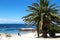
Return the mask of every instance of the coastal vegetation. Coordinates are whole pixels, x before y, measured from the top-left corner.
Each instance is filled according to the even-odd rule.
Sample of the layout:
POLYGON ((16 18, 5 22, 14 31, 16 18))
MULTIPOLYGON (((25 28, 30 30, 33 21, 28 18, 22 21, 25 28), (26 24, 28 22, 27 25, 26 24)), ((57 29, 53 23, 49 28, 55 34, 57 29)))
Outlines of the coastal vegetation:
POLYGON ((26 10, 30 12, 30 14, 28 14, 28 15, 23 17, 23 18, 26 23, 36 25, 37 33, 38 38, 39 38, 40 30, 42 30, 42 37, 47 37, 47 33, 51 34, 54 33, 53 36, 54 38, 55 34, 55 30, 53 26, 52 28, 52 26, 55 22, 56 27, 58 23, 59 24, 60 23, 59 19, 60 21, 60 16, 58 15, 60 10, 58 5, 57 7, 55 3, 51 4, 50 5, 50 0, 36 0, 39 2, 35 2, 31 4, 33 5, 27 7, 30 9, 26 10), (50 29, 49 31, 47 30, 50 29), (51 27, 51 30, 50 28, 51 27), (53 29, 54 29, 54 30, 53 31, 53 29), (51 31, 51 32, 50 33, 50 31, 51 31))

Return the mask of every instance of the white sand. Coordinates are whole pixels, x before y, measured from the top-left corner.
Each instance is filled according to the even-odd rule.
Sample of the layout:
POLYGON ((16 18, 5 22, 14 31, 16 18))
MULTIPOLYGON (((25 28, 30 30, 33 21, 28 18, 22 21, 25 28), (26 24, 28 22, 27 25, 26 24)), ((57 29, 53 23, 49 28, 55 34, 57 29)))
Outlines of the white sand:
MULTIPOLYGON (((36 34, 35 36, 36 33, 27 33, 29 34, 24 34, 20 36, 16 35, 11 35, 11 37, 6 37, 6 34, 1 34, 0 36, 0 40, 60 40, 60 38, 44 38, 40 37, 42 38, 37 38, 36 34)), ((58 33, 58 35, 59 35, 59 34, 58 33)))

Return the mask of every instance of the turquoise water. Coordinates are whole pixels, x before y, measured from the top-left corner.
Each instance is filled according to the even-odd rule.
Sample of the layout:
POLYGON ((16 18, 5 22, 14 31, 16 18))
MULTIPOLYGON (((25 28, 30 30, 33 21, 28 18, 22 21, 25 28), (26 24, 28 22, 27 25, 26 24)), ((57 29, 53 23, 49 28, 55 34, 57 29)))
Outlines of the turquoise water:
POLYGON ((20 28, 27 28, 27 27, 31 28, 35 28, 35 26, 28 26, 24 24, 0 24, 0 33, 5 33, 12 34, 16 34, 20 33, 21 34, 25 34, 30 32, 32 31, 19 31, 20 28))
POLYGON ((33 31, 24 31, 14 30, 10 30, 4 31, 5 30, 1 31, 0 32, 0 33, 11 34, 18 34, 18 33, 22 34, 26 34, 31 32, 33 31))
POLYGON ((16 34, 20 31, 18 30, 4 30, 0 31, 0 33, 5 33, 12 34, 16 34))

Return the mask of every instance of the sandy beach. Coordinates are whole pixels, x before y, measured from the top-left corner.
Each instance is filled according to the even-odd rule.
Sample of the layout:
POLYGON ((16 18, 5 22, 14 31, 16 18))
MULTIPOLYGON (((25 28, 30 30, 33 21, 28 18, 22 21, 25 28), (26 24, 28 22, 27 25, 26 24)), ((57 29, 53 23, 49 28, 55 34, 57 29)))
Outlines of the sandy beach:
MULTIPOLYGON (((37 37, 36 33, 31 33, 33 32, 25 34, 24 34, 20 36, 19 36, 16 34, 17 35, 13 34, 14 35, 10 34, 1 34, 0 32, 0 40, 60 40, 60 38, 41 38, 43 37, 37 38, 37 37), (6 36, 6 35, 10 35, 11 36, 6 36)), ((59 35, 58 33, 57 35, 59 35)))

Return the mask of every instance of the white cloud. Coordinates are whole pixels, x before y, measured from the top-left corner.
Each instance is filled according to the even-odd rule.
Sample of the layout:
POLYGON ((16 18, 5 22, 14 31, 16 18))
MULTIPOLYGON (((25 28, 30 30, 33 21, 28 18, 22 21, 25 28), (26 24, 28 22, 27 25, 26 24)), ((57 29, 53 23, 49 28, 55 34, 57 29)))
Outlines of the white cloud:
POLYGON ((4 18, 0 18, 0 23, 25 23, 21 20, 23 19, 10 19, 4 18))

